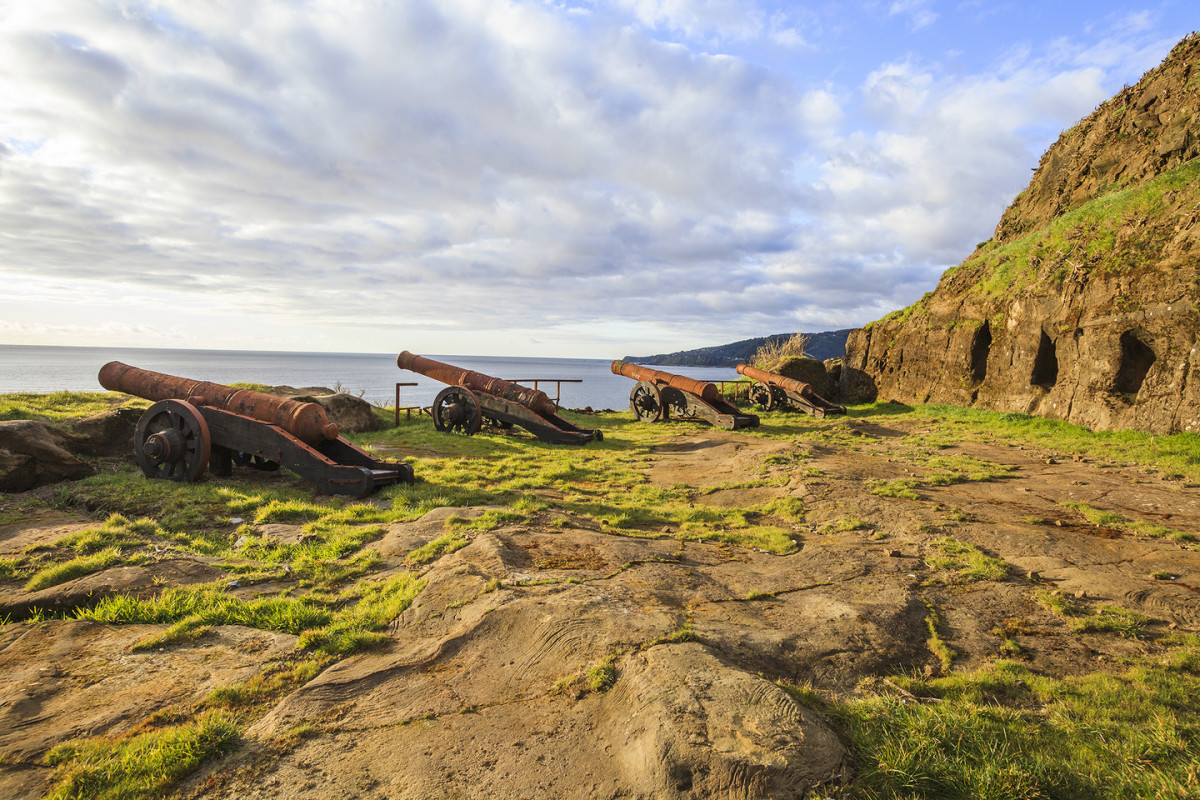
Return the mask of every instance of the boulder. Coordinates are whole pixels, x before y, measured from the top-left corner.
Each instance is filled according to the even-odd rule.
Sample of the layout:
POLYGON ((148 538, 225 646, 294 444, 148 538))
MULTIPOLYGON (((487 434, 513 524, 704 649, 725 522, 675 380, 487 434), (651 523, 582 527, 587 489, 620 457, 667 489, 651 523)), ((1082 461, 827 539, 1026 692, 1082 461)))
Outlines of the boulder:
POLYGON ((877 399, 878 391, 874 380, 871 375, 862 370, 843 365, 840 376, 837 394, 837 402, 848 405, 856 405, 873 402, 877 399))
POLYGON ((118 456, 127 455, 133 452, 133 443, 136 426, 143 412, 141 408, 125 407, 102 412, 79 421, 72 426, 73 437, 70 447, 73 452, 88 456, 118 456))
POLYGON ((378 430, 383 426, 371 404, 359 397, 343 393, 319 395, 293 395, 291 399, 303 402, 313 402, 323 406, 330 421, 337 425, 341 433, 355 433, 378 430))
POLYGON ((824 363, 815 359, 804 357, 786 357, 775 362, 768 370, 788 378, 805 383, 810 385, 815 393, 821 397, 826 399, 830 398, 834 391, 834 386, 826 370, 824 363))
POLYGON ((0 491, 22 491, 57 482, 85 477, 96 472, 93 467, 74 456, 69 450, 73 440, 70 435, 54 427, 33 420, 0 421, 0 491))

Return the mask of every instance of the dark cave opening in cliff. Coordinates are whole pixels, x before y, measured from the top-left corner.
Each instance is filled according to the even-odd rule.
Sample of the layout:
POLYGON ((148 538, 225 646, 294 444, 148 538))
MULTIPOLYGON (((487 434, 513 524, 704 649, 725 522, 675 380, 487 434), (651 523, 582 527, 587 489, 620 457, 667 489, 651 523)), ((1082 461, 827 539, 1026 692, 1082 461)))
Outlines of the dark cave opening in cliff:
POLYGON ((1125 331, 1120 338, 1120 356, 1113 389, 1118 393, 1134 395, 1138 393, 1149 370, 1156 359, 1153 349, 1134 331, 1125 331))
POLYGON ((972 340, 971 351, 970 378, 973 383, 982 383, 986 377, 988 359, 992 342, 992 337, 989 324, 986 320, 976 331, 972 340))
POLYGON ((1058 375, 1058 362, 1055 343, 1049 337, 1046 332, 1042 330, 1037 353, 1035 358, 1030 380, 1031 385, 1039 386, 1046 389, 1053 388, 1057 381, 1058 375))

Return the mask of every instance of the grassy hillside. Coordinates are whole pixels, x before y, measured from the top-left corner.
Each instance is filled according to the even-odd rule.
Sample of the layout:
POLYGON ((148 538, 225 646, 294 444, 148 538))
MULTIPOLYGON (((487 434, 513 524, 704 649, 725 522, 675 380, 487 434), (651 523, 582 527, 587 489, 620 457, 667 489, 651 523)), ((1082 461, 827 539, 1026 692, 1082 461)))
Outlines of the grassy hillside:
MULTIPOLYGON (((655 366, 685 366, 732 367, 749 360, 757 350, 769 341, 781 342, 790 339, 795 333, 784 333, 765 337, 752 338, 718 346, 647 356, 625 356, 624 360, 634 363, 655 366)), ((845 343, 851 329, 838 330, 808 334, 808 356, 820 360, 843 357, 845 353, 845 343)))

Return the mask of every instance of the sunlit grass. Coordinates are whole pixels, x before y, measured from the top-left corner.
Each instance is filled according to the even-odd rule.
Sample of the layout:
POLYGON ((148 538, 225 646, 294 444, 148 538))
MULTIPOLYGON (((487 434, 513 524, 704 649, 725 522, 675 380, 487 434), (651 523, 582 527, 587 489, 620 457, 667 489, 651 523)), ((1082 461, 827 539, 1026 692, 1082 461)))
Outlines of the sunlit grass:
POLYGON ((119 393, 58 391, 47 393, 14 393, 0 394, 0 420, 21 420, 26 419, 60 423, 73 421, 104 412, 123 405, 138 408, 149 407, 149 401, 133 399, 119 393))
POLYGON ((176 782, 204 762, 232 749, 239 739, 238 727, 229 715, 219 710, 204 714, 189 722, 125 736, 78 739, 57 745, 46 755, 46 763, 54 768, 52 789, 44 796, 48 800, 137 800, 162 797, 176 782))
POLYGON ((1010 566, 1001 559, 984 554, 979 548, 951 537, 943 537, 930 543, 933 552, 925 557, 926 563, 932 568, 939 571, 938 579, 948 583, 965 583, 981 581, 1001 581, 1009 574, 1010 566))
POLYGON ((1188 640, 1165 655, 1148 659, 1120 675, 1096 674, 1059 680, 1039 675, 1017 664, 1001 660, 979 671, 926 680, 898 677, 892 680, 909 694, 900 696, 883 685, 865 689, 857 696, 825 707, 850 738, 857 766, 851 796, 867 798, 1057 798, 1069 800, 1196 797, 1200 788, 1200 647, 1188 640))

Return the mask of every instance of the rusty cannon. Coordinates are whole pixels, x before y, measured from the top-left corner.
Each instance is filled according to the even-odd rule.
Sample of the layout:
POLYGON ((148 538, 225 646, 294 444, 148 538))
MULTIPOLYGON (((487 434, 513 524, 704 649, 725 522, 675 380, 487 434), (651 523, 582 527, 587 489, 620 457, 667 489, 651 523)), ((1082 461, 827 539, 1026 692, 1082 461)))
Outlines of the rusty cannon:
POLYGON ((724 399, 714 384, 633 364, 616 359, 611 365, 611 372, 639 381, 630 393, 630 407, 639 420, 654 422, 674 417, 684 419, 701 419, 715 426, 731 430, 759 426, 759 418, 752 414, 746 414, 724 399))
POLYGON ((104 388, 154 401, 137 422, 134 441, 135 457, 145 476, 187 482, 198 480, 211 463, 213 474, 228 478, 234 465, 274 471, 282 466, 306 479, 324 493, 362 497, 382 485, 415 480, 410 464, 378 460, 345 440, 318 403, 297 401, 215 383, 193 380, 140 369, 115 361, 102 366, 98 380, 104 388))
POLYGON ((736 368, 738 373, 750 378, 758 382, 751 385, 748 392, 750 400, 764 410, 776 408, 799 410, 819 418, 846 413, 846 407, 829 402, 816 393, 809 384, 744 364, 738 364, 736 368))
POLYGON ((480 431, 484 420, 506 429, 516 425, 524 428, 542 441, 558 444, 582 444, 603 438, 601 430, 580 428, 558 415, 555 403, 543 392, 519 384, 458 367, 403 351, 397 358, 397 366, 449 385, 438 393, 431 408, 435 429, 472 435, 480 431))

